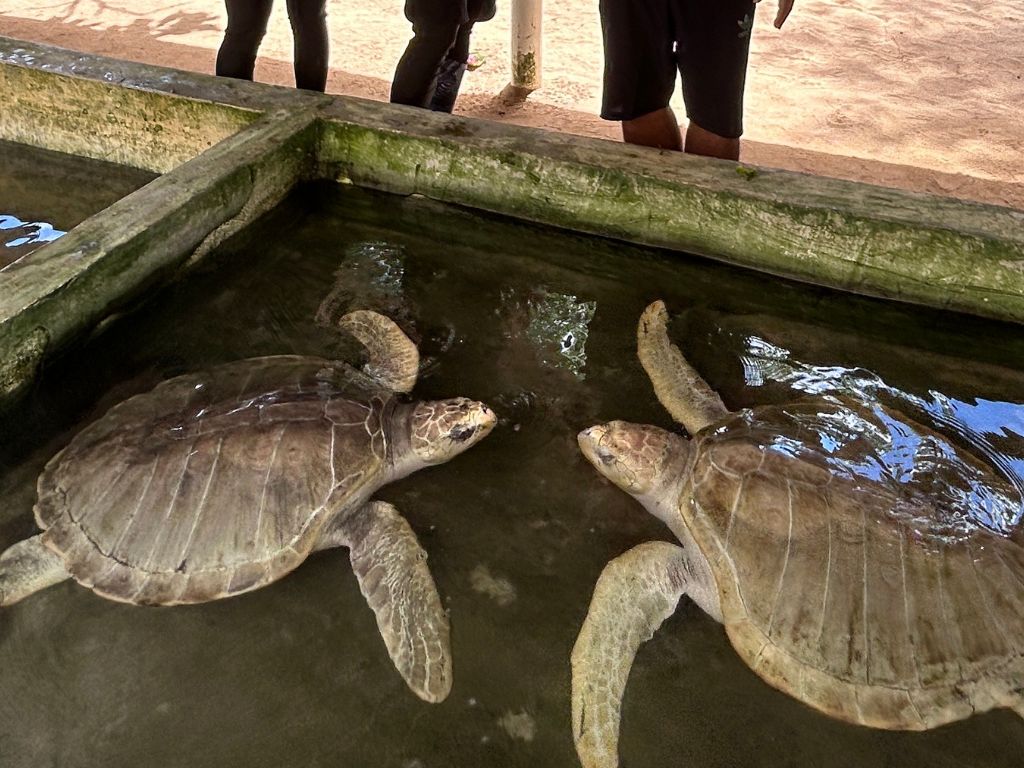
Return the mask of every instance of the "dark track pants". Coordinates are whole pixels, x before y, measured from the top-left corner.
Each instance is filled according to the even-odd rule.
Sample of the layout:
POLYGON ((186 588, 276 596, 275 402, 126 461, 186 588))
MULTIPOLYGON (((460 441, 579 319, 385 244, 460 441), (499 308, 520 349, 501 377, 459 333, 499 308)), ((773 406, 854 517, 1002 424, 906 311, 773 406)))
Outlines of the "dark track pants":
MULTIPOLYGON (((449 70, 464 68, 469 56, 470 37, 474 22, 469 22, 456 26, 432 26, 426 27, 414 24, 414 35, 397 66, 391 90, 390 102, 427 108, 432 106, 440 75, 449 70)), ((455 93, 449 94, 452 106, 459 86, 455 83, 455 93)), ((451 112, 451 106, 446 105, 447 109, 441 108, 451 112)), ((457 75, 461 81, 461 69, 457 75)))
MULTIPOLYGON (((224 39, 217 56, 216 75, 248 80, 252 80, 258 48, 265 34, 274 0, 226 0, 228 23, 224 39)), ((326 21, 326 0, 287 0, 287 10, 294 37, 294 66, 296 86, 303 89, 324 92, 326 84, 328 65, 328 33, 326 21)))
POLYGON ((475 22, 491 19, 495 14, 495 0, 406 0, 405 15, 412 22, 414 35, 396 68, 391 91, 391 102, 451 112, 454 104, 469 55, 470 37, 475 22))

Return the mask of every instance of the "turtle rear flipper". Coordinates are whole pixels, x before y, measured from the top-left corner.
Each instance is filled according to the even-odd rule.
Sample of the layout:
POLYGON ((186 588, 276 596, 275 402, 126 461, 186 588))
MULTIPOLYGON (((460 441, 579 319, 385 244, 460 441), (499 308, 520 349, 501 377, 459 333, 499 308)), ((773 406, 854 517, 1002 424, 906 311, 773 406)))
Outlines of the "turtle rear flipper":
POLYGON ((683 425, 691 435, 730 414, 720 397, 685 359, 680 351, 669 339, 667 331, 668 314, 664 303, 659 300, 648 306, 642 314, 637 328, 638 355, 642 365, 651 381, 658 399, 674 419, 683 425))
POLYGON ((649 542, 636 547, 610 562, 600 576, 585 620, 572 652, 572 714, 573 736, 583 768, 615 768, 618 764, 618 738, 622 697, 632 664, 640 645, 650 639, 661 624, 674 612, 681 597, 686 594, 707 609, 716 610, 717 598, 714 584, 702 585, 699 576, 704 570, 691 561, 682 547, 664 542, 649 542))
POLYGON ((441 702, 449 694, 452 683, 451 655, 448 620, 426 562, 426 555, 410 526, 392 505, 382 502, 370 502, 332 531, 320 546, 343 545, 350 548, 350 558, 362 592, 375 613, 379 629, 395 666, 415 693, 427 702, 441 702))
POLYGON ((44 545, 40 534, 12 545, 0 555, 0 606, 10 605, 40 590, 68 579, 70 575, 64 567, 63 559, 44 545))
POLYGON ((339 322, 339 327, 350 333, 365 347, 370 358, 364 369, 366 373, 393 392, 408 393, 413 389, 417 378, 419 366, 419 353, 416 346, 391 318, 369 310, 359 310, 346 314, 339 322))

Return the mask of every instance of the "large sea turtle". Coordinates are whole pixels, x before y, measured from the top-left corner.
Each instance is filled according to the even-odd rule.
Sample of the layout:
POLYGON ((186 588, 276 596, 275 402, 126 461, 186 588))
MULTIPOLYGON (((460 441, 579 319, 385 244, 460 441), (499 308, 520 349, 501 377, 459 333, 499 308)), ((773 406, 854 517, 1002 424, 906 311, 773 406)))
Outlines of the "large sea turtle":
POLYGON ((82 431, 48 463, 39 479, 35 518, 43 532, 8 548, 0 557, 0 607, 71 577, 105 598, 151 606, 199 603, 243 593, 274 582, 301 564, 312 551, 347 546, 360 587, 374 613, 392 660, 413 691, 428 702, 444 700, 452 683, 448 620, 413 530, 391 505, 368 500, 383 485, 429 465, 445 462, 488 435, 497 419, 485 405, 464 398, 405 404, 395 394, 410 392, 418 374, 419 351, 392 320, 371 311, 355 311, 338 322, 364 345, 370 358, 362 372, 342 362, 302 356, 277 356, 249 359, 174 378, 120 404, 82 431))
POLYGON ((815 708, 848 722, 889 729, 923 730, 1002 706, 1024 715, 1024 541, 1017 514, 1008 530, 981 524, 996 507, 1021 509, 1021 494, 993 469, 932 431, 882 407, 823 397, 731 413, 668 339, 666 307, 657 301, 640 318, 637 350, 660 401, 692 436, 689 440, 656 427, 617 422, 591 427, 578 435, 583 453, 602 473, 667 524, 681 545, 653 541, 636 547, 612 561, 602 573, 572 655, 572 724, 578 755, 587 768, 616 766, 621 698, 635 654, 686 595, 723 626, 736 651, 765 681, 815 708), (916 430, 915 451, 892 456, 890 427, 916 430))

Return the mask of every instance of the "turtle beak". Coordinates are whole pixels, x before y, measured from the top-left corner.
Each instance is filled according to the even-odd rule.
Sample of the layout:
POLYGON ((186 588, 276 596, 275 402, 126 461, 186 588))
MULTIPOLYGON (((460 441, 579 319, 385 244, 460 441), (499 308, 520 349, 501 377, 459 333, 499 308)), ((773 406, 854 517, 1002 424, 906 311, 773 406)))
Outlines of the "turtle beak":
POLYGON ((474 401, 466 404, 467 416, 463 423, 453 428, 448 435, 455 442, 473 441, 471 444, 477 442, 491 432, 497 422, 496 413, 483 403, 474 401))
POLYGON ((580 432, 577 437, 578 443, 583 454, 593 465, 599 469, 604 465, 615 459, 610 453, 601 451, 601 444, 608 432, 607 425, 596 425, 580 432))
POLYGON ((616 421, 594 426, 579 433, 578 440, 582 452, 589 462, 603 475, 623 490, 635 495, 644 490, 646 483, 642 482, 641 473, 645 476, 650 473, 648 469, 649 462, 644 451, 639 449, 638 445, 643 448, 647 429, 644 425, 639 425, 621 421, 616 421))

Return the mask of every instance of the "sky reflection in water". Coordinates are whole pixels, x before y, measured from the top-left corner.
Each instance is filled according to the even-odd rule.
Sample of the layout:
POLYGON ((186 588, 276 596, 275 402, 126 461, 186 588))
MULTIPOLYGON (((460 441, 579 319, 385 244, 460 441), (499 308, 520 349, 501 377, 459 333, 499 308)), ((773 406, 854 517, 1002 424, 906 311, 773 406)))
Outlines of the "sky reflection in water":
MULTIPOLYGON (((500 310, 507 339, 525 339, 536 353, 538 362, 545 366, 569 371, 578 379, 584 379, 587 360, 586 349, 590 323, 596 311, 596 303, 538 286, 528 291, 510 288, 502 291, 500 310)), ((410 301, 404 289, 406 253, 404 247, 383 241, 362 241, 347 247, 335 275, 335 285, 317 310, 317 323, 332 326, 343 313, 345 307, 369 305, 401 322, 414 325, 410 301)))
MULTIPOLYGON (((979 526, 1006 535, 1021 523, 1024 480, 1024 410, 1023 404, 978 399, 967 403, 933 390, 922 396, 892 387, 871 370, 813 365, 791 359, 790 352, 755 336, 749 336, 741 360, 747 386, 782 383, 799 392, 827 397, 827 403, 813 413, 794 409, 786 415, 798 423, 803 434, 812 433, 817 441, 816 451, 833 470, 848 476, 869 478, 894 490, 905 500, 905 510, 915 525, 946 536, 966 535, 979 526), (921 517, 921 502, 931 501, 932 512, 926 520, 921 517), (984 464, 994 468, 999 478, 987 473, 984 464), (939 434, 929 432, 902 412, 939 434)), ((797 440, 775 435, 769 447, 795 456, 807 454, 808 438, 797 440)))
POLYGON ((56 240, 67 232, 54 228, 51 224, 44 222, 26 222, 13 215, 0 213, 0 244, 6 249, 14 249, 13 255, 0 253, 0 268, 10 264, 41 245, 56 240))
POLYGON ((335 274, 334 286, 322 302, 317 312, 316 320, 321 325, 330 326, 339 320, 347 308, 357 306, 372 306, 396 319, 402 318, 408 313, 404 289, 405 267, 405 254, 402 246, 380 241, 362 241, 346 247, 343 258, 335 274))

